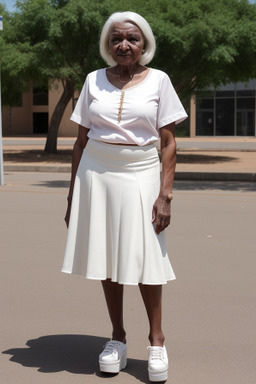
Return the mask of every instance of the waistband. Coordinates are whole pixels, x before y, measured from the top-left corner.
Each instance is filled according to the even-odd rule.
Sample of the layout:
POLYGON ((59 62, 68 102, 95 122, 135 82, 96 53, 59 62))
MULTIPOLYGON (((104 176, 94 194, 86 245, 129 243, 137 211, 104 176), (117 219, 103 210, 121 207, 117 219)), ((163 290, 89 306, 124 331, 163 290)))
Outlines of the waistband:
POLYGON ((85 149, 92 154, 93 154, 100 158, 105 158, 118 161, 130 162, 147 160, 151 158, 158 158, 158 153, 155 144, 150 144, 146 146, 140 147, 142 146, 121 145, 117 145, 89 139, 85 149))
POLYGON ((115 145, 108 144, 90 139, 88 141, 84 151, 83 158, 89 168, 103 172, 111 171, 114 172, 124 172, 145 171, 155 167, 159 167, 159 159, 158 152, 155 146, 151 144, 144 147, 135 146, 115 145))

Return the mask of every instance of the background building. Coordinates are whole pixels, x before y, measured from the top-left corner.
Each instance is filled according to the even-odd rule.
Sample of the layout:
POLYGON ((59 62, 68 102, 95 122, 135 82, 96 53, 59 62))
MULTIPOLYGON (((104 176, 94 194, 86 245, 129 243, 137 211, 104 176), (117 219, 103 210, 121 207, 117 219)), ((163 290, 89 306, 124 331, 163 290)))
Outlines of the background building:
POLYGON ((208 92, 204 92, 191 99, 191 110, 190 133, 191 136, 256 136, 255 121, 255 108, 256 100, 255 96, 256 84, 256 78, 247 84, 239 83, 226 85, 221 87, 217 90, 209 90, 208 92))
MULTIPOLYGON (((3 136, 20 136, 47 135, 49 123, 54 110, 63 91, 63 87, 60 81, 56 80, 53 83, 51 88, 45 87, 40 87, 40 88, 31 86, 28 92, 24 92, 21 97, 16 106, 12 107, 3 107, 3 136)), ((78 92, 69 103, 66 109, 60 125, 59 132, 59 137, 73 137, 77 135, 77 126, 69 120, 73 110, 75 101, 78 96, 78 92)))
MULTIPOLYGON (((256 78, 247 84, 240 83, 223 86, 216 90, 211 90, 200 93, 196 96, 191 97, 190 108, 190 122, 188 131, 189 137, 204 136, 256 136, 256 120, 255 116, 256 110, 255 106, 256 102, 256 78)), ((15 107, 3 107, 3 136, 20 136, 47 135, 49 123, 55 107, 62 93, 62 83, 57 80, 53 82, 51 89, 47 87, 36 88, 31 86, 28 92, 23 93, 23 94, 15 107)), ((59 137, 73 137, 77 135, 77 125, 70 121, 70 117, 79 93, 77 93, 70 102, 67 107, 61 122, 59 132, 59 137)))

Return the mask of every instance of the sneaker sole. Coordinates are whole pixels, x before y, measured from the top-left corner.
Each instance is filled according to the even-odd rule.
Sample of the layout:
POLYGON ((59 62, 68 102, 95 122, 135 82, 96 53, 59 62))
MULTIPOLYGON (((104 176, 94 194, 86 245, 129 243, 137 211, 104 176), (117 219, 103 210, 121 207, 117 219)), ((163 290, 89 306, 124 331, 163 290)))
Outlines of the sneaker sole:
POLYGON ((110 373, 117 373, 121 370, 126 368, 127 362, 127 355, 128 354, 124 353, 121 358, 117 362, 113 363, 109 363, 104 361, 99 361, 100 370, 101 372, 110 373))
POLYGON ((149 370, 148 369, 149 381, 153 382, 157 382, 166 381, 168 378, 168 369, 166 370, 161 372, 157 372, 149 370))

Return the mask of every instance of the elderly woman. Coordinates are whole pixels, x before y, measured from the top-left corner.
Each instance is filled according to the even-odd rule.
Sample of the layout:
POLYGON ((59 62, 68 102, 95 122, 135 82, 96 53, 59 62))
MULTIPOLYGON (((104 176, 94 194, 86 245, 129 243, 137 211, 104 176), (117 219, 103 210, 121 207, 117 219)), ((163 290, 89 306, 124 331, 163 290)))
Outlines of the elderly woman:
POLYGON ((68 233, 65 256, 62 272, 83 275, 90 279, 101 280, 111 321, 113 326, 112 338, 106 345, 99 358, 100 371, 116 373, 126 367, 126 334, 123 323, 123 284, 139 285, 149 320, 149 359, 148 364, 149 380, 154 381, 162 381, 167 379, 168 371, 168 360, 161 323, 161 311, 162 285, 176 278, 167 255, 164 230, 170 225, 172 190, 176 160, 175 125, 185 119, 187 115, 167 75, 162 71, 146 67, 153 57, 155 50, 155 41, 151 28, 143 17, 133 12, 124 12, 112 14, 103 27, 100 40, 100 53, 110 67, 91 72, 87 77, 71 119, 79 125, 78 137, 74 145, 72 161, 72 173, 67 211, 65 220, 68 226, 68 233), (162 173, 160 182, 160 172, 159 157, 155 144, 160 135, 161 141, 162 173))

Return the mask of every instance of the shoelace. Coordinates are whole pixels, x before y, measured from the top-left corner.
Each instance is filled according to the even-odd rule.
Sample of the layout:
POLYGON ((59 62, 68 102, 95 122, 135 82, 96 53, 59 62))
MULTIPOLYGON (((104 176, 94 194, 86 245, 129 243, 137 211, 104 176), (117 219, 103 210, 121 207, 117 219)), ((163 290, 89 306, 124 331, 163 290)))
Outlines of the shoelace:
POLYGON ((104 352, 109 353, 117 352, 118 348, 118 344, 114 341, 109 341, 108 343, 107 341, 105 348, 104 347, 104 352))
POLYGON ((150 350, 150 356, 152 360, 159 360, 159 359, 163 360, 164 354, 164 353, 163 349, 159 349, 161 348, 157 349, 150 350))

